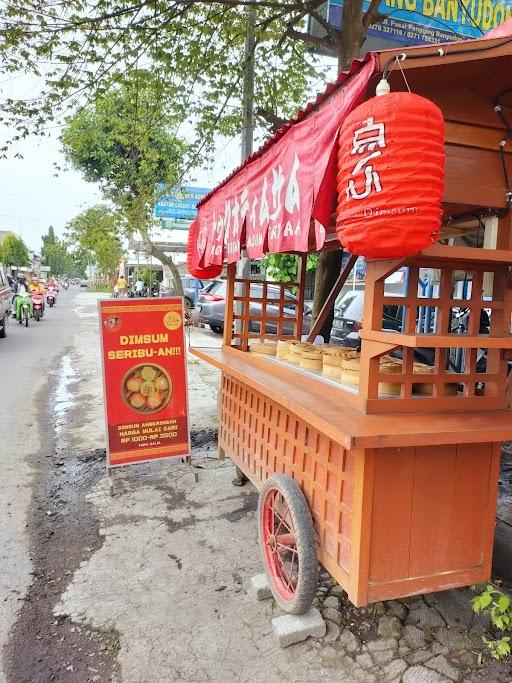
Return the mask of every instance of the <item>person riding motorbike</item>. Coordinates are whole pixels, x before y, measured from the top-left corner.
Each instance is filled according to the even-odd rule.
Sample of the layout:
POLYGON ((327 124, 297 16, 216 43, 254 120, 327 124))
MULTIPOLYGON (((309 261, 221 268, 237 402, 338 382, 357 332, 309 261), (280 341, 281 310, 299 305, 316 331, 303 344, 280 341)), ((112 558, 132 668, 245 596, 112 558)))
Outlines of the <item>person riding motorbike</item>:
POLYGON ((30 317, 33 315, 33 304, 32 299, 30 294, 31 290, 26 281, 25 277, 20 277, 19 276, 15 294, 13 298, 13 314, 18 321, 20 320, 21 316, 21 305, 23 300, 27 299, 29 304, 30 317))
POLYGON ((41 294, 42 298, 42 309, 44 315, 45 308, 44 297, 45 289, 44 285, 37 276, 34 276, 29 286, 31 293, 41 294))

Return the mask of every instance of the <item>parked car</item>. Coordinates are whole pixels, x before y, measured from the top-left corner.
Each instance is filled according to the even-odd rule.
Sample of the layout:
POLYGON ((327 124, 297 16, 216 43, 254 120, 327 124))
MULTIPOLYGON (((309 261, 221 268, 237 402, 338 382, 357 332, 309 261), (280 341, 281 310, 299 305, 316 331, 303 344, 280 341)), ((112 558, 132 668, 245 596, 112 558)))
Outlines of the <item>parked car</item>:
POLYGON ((80 280, 80 286, 81 288, 85 288, 88 287, 88 281, 87 279, 84 279, 80 280))
MULTIPOLYGON (((216 333, 220 334, 224 331, 225 303, 227 284, 225 280, 216 280, 209 283, 201 292, 196 306, 200 322, 207 325, 216 333)), ((276 300, 276 304, 268 303, 266 307, 266 316, 265 333, 277 333, 278 329, 277 319, 280 314, 280 310, 278 300, 280 296, 280 287, 275 285, 267 285, 267 298, 276 300)), ((283 312, 285 317, 290 318, 290 322, 285 321, 282 330, 283 334, 294 334, 294 328, 293 322, 297 302, 297 298, 290 292, 286 291, 283 312)), ((263 297, 263 285, 259 283, 252 283, 250 289, 251 303, 249 312, 251 316, 261 317, 262 312, 262 304, 256 300, 263 297)), ((311 325, 311 310, 305 306, 302 334, 307 334, 311 325)), ((259 321, 249 321, 249 332, 260 332, 261 328, 259 321)))
MULTIPOLYGON (((182 275, 181 278, 184 291, 185 304, 190 308, 194 308, 197 301, 202 290, 212 281, 208 280, 201 280, 189 275, 182 275)), ((172 295, 175 292, 171 284, 170 288, 162 283, 160 287, 160 296, 163 297, 172 295)))
POLYGON ((0 265, 0 338, 5 338, 7 335, 8 323, 13 293, 7 277, 0 265))
MULTIPOLYGON (((354 290, 346 293, 339 304, 335 309, 335 312, 331 337, 331 343, 357 348, 360 343, 360 339, 359 334, 362 324, 364 300, 364 290, 354 290)), ((382 330, 399 332, 402 330, 403 306, 393 305, 385 305, 383 309, 383 319, 382 330)))

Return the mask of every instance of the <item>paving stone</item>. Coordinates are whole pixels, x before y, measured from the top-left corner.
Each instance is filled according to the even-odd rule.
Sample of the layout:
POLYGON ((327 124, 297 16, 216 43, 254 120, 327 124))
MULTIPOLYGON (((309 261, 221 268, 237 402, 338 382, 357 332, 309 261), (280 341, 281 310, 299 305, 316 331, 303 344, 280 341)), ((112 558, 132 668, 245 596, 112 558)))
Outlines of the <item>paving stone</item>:
POLYGON ((441 655, 446 655, 450 652, 449 651, 447 647, 435 641, 434 641, 431 646, 432 652, 436 655, 443 654, 441 655))
POLYGON ((342 646, 346 652, 351 653, 360 650, 360 644, 357 638, 349 629, 345 629, 341 634, 339 641, 342 646))
POLYGON ((342 598, 345 594, 345 592, 342 587, 337 584, 333 586, 332 586, 329 592, 331 596, 336 596, 334 597, 342 598))
POLYGON ((444 591, 439 593, 431 594, 425 598, 430 605, 434 605, 448 626, 457 627, 464 629, 469 629, 473 620, 473 612, 471 606, 471 599, 472 595, 468 589, 460 589, 458 590, 444 591))
POLYGON ((407 645, 402 642, 404 641, 401 641, 398 649, 398 653, 400 657, 403 657, 411 652, 411 648, 407 645))
POLYGON ((399 638, 402 634, 403 627, 401 622, 399 618, 395 616, 387 616, 383 616, 379 619, 378 630, 378 635, 384 638, 391 637, 395 637, 399 638))
POLYGON ((415 625, 422 629, 429 628, 436 628, 446 626, 445 622, 439 613, 434 609, 423 603, 416 609, 411 610, 407 619, 407 623, 415 625))
POLYGON ((436 672, 423 666, 413 666, 406 670, 402 678, 402 683, 443 683, 447 680, 436 672))
POLYGON ((415 649, 411 650, 409 654, 405 655, 405 659, 409 665, 413 665, 422 664, 428 661, 433 658, 433 651, 429 648, 424 648, 422 649, 415 649))
POLYGON ((324 637, 324 642, 333 642, 337 640, 340 634, 340 627, 336 624, 330 621, 326 621, 326 634, 324 637))
POLYGON ((366 670, 354 670, 352 673, 354 680, 358 680, 364 683, 376 683, 378 679, 377 680, 377 676, 371 673, 366 670))
POLYGON ((374 666, 372 658, 368 653, 364 653, 362 654, 356 655, 356 661, 361 668, 366 669, 370 668, 374 666))
POLYGON ((272 619, 272 625, 274 633, 281 647, 286 647, 290 645, 304 640, 309 637, 323 637, 326 632, 326 625, 319 611, 314 608, 310 608, 309 611, 301 615, 294 615, 288 614, 272 619))
POLYGON ((407 614, 407 608, 403 603, 399 601, 394 600, 392 601, 388 601, 386 604, 387 613, 392 616, 396 616, 400 619, 404 619, 407 614))
POLYGON ((342 621, 342 616, 340 611, 330 607, 322 608, 322 612, 324 619, 331 621, 336 624, 340 625, 342 621))
POLYGON ((478 655, 476 652, 468 651, 469 652, 464 652, 456 654, 456 659, 458 663, 462 666, 469 668, 473 667, 477 664, 478 660, 478 655))
POLYGON ((339 611, 340 607, 340 603, 338 598, 334 596, 329 596, 324 599, 324 600, 322 604, 322 607, 327 608, 333 608, 339 611))
POLYGON ((383 616, 386 612, 386 610, 385 606, 383 602, 378 602, 373 605, 373 614, 377 616, 383 616))
POLYGON ((389 683, 400 680, 403 673, 406 669, 407 665, 405 661, 401 659, 395 659, 383 667, 383 680, 389 683))
POLYGON ((442 655, 438 655, 426 663, 426 666, 432 669, 448 678, 452 681, 458 681, 461 676, 461 674, 457 667, 454 666, 446 657, 442 655))
POLYGON ((396 651, 398 646, 398 642, 396 638, 389 638, 381 639, 373 641, 369 641, 366 645, 367 648, 370 653, 378 652, 387 650, 391 650, 396 651))
POLYGON ((385 651, 379 651, 372 653, 373 658, 376 664, 383 665, 387 664, 396 658, 396 650, 387 650, 385 651))
POLYGON ((452 652, 462 650, 467 651, 471 646, 471 641, 468 639, 467 634, 456 629, 450 629, 445 627, 437 630, 435 637, 437 641, 446 647, 452 652))
POLYGON ((426 632, 413 625, 406 625, 403 631, 403 641, 413 649, 417 649, 425 647, 429 643, 431 639, 430 635, 426 632))
POLYGON ((272 593, 270 587, 267 577, 265 573, 261 573, 252 577, 250 581, 251 583, 251 591, 256 600, 260 601, 268 599, 272 597, 272 593))

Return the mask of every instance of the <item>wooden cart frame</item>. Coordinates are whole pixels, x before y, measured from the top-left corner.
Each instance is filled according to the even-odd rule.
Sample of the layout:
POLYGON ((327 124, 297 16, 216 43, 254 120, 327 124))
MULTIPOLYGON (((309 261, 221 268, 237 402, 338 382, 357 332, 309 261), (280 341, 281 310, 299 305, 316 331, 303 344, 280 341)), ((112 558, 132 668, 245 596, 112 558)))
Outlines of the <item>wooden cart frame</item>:
MULTIPOLYGON (((306 255, 301 255, 297 282, 281 284, 275 334, 266 333, 269 282, 263 281, 260 316, 250 315, 251 278, 239 277, 235 263, 228 266, 224 343, 221 350, 191 349, 196 355, 222 370, 219 410, 219 447, 221 457, 228 457, 260 489, 275 474, 288 475, 301 487, 313 519, 319 560, 346 591, 354 605, 479 583, 490 578, 501 442, 512 438, 512 421, 507 398, 507 361, 512 345, 510 330, 512 307, 512 225, 504 169, 512 179, 511 134, 494 109, 496 96, 512 85, 512 43, 504 40, 470 41, 440 48, 410 48, 404 61, 396 50, 378 53, 380 69, 384 72, 398 57, 410 89, 433 100, 442 110, 446 121, 446 177, 443 226, 440 243, 409 259, 369 262, 366 277, 359 390, 352 390, 310 373, 248 352, 252 339, 284 339, 285 288, 297 288, 294 338, 301 339, 306 255), (383 305, 398 302, 385 294, 384 279, 404 266, 410 274, 400 304, 406 310, 401 334, 381 330, 383 305), (380 358, 398 348, 403 352, 403 373, 396 378, 401 388, 396 397, 382 396, 380 358), (434 348, 434 373, 422 377, 414 372, 414 348, 434 348), (437 272, 438 288, 427 300, 418 294, 418 274, 423 267, 437 272), (466 334, 452 334, 450 326, 452 308, 463 304, 470 312, 466 334), (427 333, 417 329, 417 309, 423 305, 435 310, 434 325, 427 333), (476 234, 482 228, 483 246, 455 246, 458 236, 476 234), (471 283, 470 295, 457 299, 454 284, 462 271, 471 283), (480 335, 478 322, 482 308, 491 309, 490 334, 480 335), (463 360, 456 374, 447 361, 457 348, 463 360), (486 370, 477 369, 478 349, 486 349, 486 370)), ((353 266, 356 257, 350 258, 311 330, 310 339, 314 339, 353 266)), ((324 249, 339 249, 333 214, 324 249)), ((391 90, 406 89, 401 70, 397 69, 390 74, 391 90)), ((372 97, 375 78, 366 96, 372 97)))

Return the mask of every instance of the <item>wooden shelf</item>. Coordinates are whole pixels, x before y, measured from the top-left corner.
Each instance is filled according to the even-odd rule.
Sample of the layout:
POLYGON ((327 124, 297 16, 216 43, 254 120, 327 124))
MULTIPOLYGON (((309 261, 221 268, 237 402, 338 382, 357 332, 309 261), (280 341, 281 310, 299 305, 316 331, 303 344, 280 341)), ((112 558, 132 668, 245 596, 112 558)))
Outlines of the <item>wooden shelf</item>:
POLYGON ((411 335, 391 332, 368 330, 363 329, 360 333, 360 339, 413 348, 465 348, 512 349, 512 336, 502 337, 498 337, 490 335, 480 335, 472 336, 460 334, 449 334, 445 335, 431 334, 419 334, 411 335))
MULTIPOLYGON (((340 387, 331 386, 312 377, 308 381, 293 367, 279 366, 253 354, 226 347, 222 349, 191 348, 190 352, 281 405, 347 449, 358 448, 386 448, 391 447, 428 446, 469 443, 491 443, 512 439, 512 411, 505 409, 494 409, 468 412, 461 405, 461 411, 430 413, 426 411, 408 415, 392 411, 397 408, 398 399, 377 399, 383 413, 365 415, 351 407, 347 400, 349 394, 340 387)), ((417 398, 419 404, 432 400, 417 398)))
POLYGON ((462 261, 470 263, 475 263, 495 265, 510 265, 512 262, 512 251, 508 250, 489 249, 466 247, 445 246, 445 245, 436 244, 424 250, 416 257, 411 260, 424 259, 453 262, 462 261))

